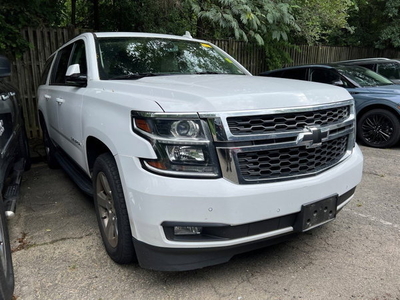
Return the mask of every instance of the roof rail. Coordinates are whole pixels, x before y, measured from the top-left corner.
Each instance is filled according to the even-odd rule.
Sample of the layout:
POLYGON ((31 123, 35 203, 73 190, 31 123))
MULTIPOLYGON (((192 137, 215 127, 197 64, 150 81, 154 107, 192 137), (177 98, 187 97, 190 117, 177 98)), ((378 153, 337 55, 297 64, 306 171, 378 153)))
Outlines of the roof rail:
POLYGON ((339 63, 356 62, 360 61, 377 60, 391 60, 388 58, 380 57, 377 57, 373 58, 367 58, 357 59, 347 60, 339 61, 339 63))

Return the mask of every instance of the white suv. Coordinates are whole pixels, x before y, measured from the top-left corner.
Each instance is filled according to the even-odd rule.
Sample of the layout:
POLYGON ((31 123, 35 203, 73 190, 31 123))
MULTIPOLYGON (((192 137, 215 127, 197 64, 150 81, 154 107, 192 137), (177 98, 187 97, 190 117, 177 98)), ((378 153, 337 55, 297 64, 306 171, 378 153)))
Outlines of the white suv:
POLYGON ((49 57, 38 93, 39 115, 50 167, 61 165, 84 191, 93 195, 98 222, 105 247, 111 258, 118 263, 128 263, 136 259, 142 267, 158 270, 188 270, 226 262, 235 254, 275 243, 292 233, 305 231, 334 219, 338 211, 350 201, 361 178, 363 157, 355 141, 355 115, 353 99, 345 89, 328 85, 299 81, 251 76, 249 72, 225 52, 208 42, 185 36, 133 33, 84 33, 69 42, 49 57))

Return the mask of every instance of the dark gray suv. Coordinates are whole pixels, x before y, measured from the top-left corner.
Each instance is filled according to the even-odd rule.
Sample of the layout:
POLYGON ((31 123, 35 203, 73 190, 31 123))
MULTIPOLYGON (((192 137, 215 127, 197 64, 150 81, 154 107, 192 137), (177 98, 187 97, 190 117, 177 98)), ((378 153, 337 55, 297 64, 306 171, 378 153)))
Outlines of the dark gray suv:
POLYGON ((359 142, 371 147, 384 148, 391 147, 397 144, 400 140, 400 85, 395 84, 386 78, 364 67, 339 64, 331 64, 327 65, 309 65, 299 66, 264 72, 260 75, 264 76, 303 80, 331 84, 345 88, 353 97, 355 101, 357 116, 357 135, 359 142))
POLYGON ((30 168, 30 158, 28 145, 22 113, 22 109, 16 88, 7 81, 7 77, 11 75, 10 61, 5 57, 0 55, 0 154, 0 238, 0 299, 8 300, 12 298, 14 287, 14 276, 11 255, 10 244, 7 226, 6 218, 14 215, 16 204, 19 194, 19 189, 21 182, 23 171, 30 168))

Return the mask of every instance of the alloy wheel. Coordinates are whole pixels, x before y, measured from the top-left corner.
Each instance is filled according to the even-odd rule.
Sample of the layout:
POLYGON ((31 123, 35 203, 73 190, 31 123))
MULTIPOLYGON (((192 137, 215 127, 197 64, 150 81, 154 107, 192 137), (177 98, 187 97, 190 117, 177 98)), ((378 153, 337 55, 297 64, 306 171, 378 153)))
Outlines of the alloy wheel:
POLYGON ((97 203, 102 227, 106 237, 111 247, 116 247, 118 243, 118 234, 117 219, 112 191, 110 185, 106 176, 103 172, 99 172, 96 181, 96 187, 97 203))

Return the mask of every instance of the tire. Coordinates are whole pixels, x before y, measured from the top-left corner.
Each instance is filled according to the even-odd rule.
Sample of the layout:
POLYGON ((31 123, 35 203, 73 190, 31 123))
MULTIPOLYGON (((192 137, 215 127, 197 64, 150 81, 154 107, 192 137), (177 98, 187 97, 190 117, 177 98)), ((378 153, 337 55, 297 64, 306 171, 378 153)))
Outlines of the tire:
POLYGON ((50 136, 49 136, 47 128, 43 121, 42 123, 41 121, 43 136, 43 141, 45 149, 46 155, 46 161, 50 169, 56 169, 60 167, 58 162, 55 156, 56 151, 56 147, 55 146, 51 140, 50 136))
POLYGON ((398 117, 391 112, 387 110, 383 109, 372 109, 362 115, 358 122, 357 127, 357 134, 359 141, 366 145, 366 146, 378 148, 388 148, 393 146, 399 142, 400 136, 400 122, 398 117))
POLYGON ((19 158, 25 158, 25 171, 26 171, 30 170, 31 166, 31 162, 30 151, 29 145, 25 129, 23 128, 20 133, 19 138, 18 152, 19 158))
POLYGON ((94 163, 93 174, 93 180, 94 202, 97 219, 103 243, 108 254, 116 263, 123 264, 127 264, 136 260, 136 256, 133 244, 129 219, 124 196, 116 162, 110 153, 106 153, 99 156, 94 163))
POLYGON ((0 197, 0 259, 0 299, 11 300, 14 290, 14 274, 11 253, 9 237, 3 203, 2 197, 0 197))

